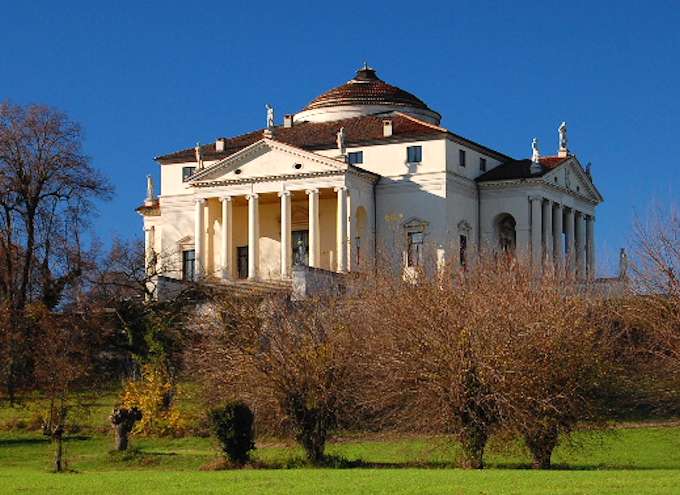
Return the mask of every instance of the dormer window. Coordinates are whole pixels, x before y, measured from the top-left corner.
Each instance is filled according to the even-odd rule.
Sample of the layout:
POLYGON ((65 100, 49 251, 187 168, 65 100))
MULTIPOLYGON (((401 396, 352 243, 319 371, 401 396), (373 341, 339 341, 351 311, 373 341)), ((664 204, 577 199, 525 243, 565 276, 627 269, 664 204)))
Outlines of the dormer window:
POLYGON ((358 164, 362 164, 363 162, 363 152, 361 151, 358 151, 354 152, 349 152, 348 155, 348 163, 352 165, 358 164))
POLYGON ((422 162, 422 146, 408 146, 407 149, 407 163, 418 163, 422 162))

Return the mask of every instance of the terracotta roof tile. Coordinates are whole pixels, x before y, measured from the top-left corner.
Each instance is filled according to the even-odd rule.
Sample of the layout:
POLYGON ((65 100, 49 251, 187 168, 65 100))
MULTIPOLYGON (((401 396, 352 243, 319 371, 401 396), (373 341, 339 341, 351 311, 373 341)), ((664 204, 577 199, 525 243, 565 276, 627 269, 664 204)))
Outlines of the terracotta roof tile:
MULTIPOLYGON (((273 129, 273 139, 308 150, 335 148, 337 131, 344 126, 346 144, 348 147, 381 141, 398 141, 404 139, 426 138, 447 133, 445 129, 399 113, 388 113, 353 118, 329 122, 307 122, 297 123, 288 128, 280 126, 273 129), (392 119, 392 136, 387 138, 383 136, 383 119, 392 119)), ((215 143, 200 146, 203 160, 210 161, 224 158, 262 139, 264 128, 242 135, 225 139, 225 150, 221 152, 216 151, 215 143)), ((189 148, 157 157, 155 158, 162 163, 194 162, 195 158, 194 148, 189 148)))
POLYGON ((526 179, 534 177, 539 177, 551 170, 556 168, 571 157, 546 156, 539 159, 543 169, 537 173, 531 173, 531 159, 515 160, 509 160, 481 175, 476 180, 480 182, 507 180, 526 179))

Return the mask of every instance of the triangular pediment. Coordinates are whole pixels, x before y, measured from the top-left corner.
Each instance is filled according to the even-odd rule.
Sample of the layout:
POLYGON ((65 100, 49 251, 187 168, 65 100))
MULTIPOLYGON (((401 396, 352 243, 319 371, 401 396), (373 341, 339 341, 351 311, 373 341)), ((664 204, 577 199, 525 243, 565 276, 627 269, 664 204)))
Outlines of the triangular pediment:
POLYGON ((577 195, 582 196, 596 203, 602 202, 603 198, 593 183, 590 175, 584 169, 579 162, 576 157, 573 156, 568 159, 552 170, 544 175, 542 179, 550 184, 567 190, 577 195))
POLYGON ((320 155, 271 139, 265 138, 253 144, 195 174, 189 182, 194 183, 230 180, 238 181, 249 180, 259 180, 269 177, 285 177, 298 175, 307 176, 311 174, 341 173, 347 170, 347 165, 342 161, 320 155))

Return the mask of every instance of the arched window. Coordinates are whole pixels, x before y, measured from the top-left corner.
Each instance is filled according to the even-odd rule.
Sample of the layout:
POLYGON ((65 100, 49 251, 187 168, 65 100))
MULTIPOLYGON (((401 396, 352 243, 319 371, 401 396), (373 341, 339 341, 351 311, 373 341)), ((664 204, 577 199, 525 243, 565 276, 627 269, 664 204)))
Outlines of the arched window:
POLYGON ((499 215, 496 221, 496 234, 498 243, 498 247, 501 252, 514 254, 516 247, 516 221, 512 215, 505 213, 500 215, 499 215))

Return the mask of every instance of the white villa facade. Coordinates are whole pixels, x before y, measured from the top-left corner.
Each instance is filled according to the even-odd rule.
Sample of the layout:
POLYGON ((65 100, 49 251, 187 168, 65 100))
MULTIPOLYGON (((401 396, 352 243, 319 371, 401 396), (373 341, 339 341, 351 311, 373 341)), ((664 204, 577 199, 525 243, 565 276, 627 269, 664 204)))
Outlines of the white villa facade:
POLYGON ((234 282, 240 280, 289 280, 295 264, 341 273, 371 269, 382 249, 397 251, 394 261, 409 270, 424 263, 428 252, 437 263, 454 262, 462 265, 482 247, 525 254, 538 268, 551 264, 583 279, 595 274, 595 208, 602 200, 589 172, 567 148, 566 125, 561 125, 556 155, 541 157, 535 144, 532 158, 518 160, 458 135, 439 125, 441 116, 415 96, 380 80, 373 69, 364 65, 352 80, 319 96, 298 114, 286 115, 281 125, 274 124, 273 111, 268 105, 266 128, 157 157, 161 170, 160 195, 156 196, 150 183, 147 199, 137 210, 143 216, 148 264, 165 264, 162 270, 169 278, 234 282))

